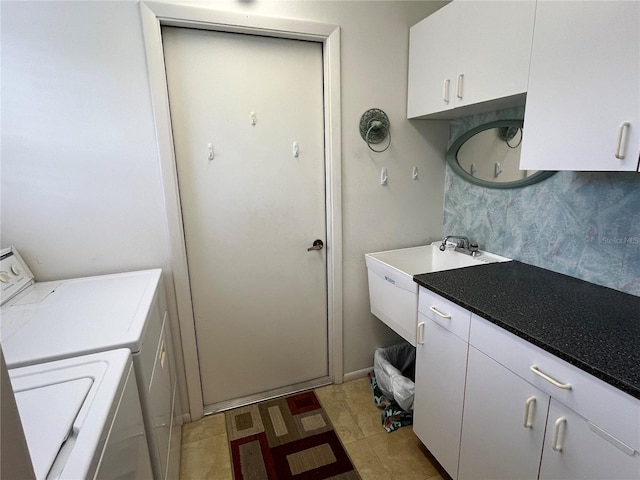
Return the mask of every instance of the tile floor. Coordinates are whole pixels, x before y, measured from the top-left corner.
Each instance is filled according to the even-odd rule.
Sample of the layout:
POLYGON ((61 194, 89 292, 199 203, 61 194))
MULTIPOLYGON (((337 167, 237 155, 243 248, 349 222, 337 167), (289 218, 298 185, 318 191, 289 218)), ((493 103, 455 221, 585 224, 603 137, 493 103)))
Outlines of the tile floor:
MULTIPOLYGON (((341 440, 363 480, 442 480, 447 478, 446 474, 436 468, 434 460, 415 435, 410 427, 403 427, 391 433, 385 432, 380 422, 380 411, 374 406, 369 379, 365 377, 338 385, 332 385, 316 389, 316 394, 329 416, 341 440)), ((232 480, 232 476, 223 414, 215 414, 183 426, 182 443, 181 480, 232 480)))

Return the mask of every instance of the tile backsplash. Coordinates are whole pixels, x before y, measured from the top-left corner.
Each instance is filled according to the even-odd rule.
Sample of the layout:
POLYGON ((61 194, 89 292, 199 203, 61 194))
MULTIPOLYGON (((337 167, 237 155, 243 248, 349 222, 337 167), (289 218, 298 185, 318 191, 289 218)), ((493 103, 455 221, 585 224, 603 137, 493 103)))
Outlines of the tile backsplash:
MULTIPOLYGON (((460 178, 447 165, 444 205, 444 235, 465 235, 477 241, 482 249, 547 269, 635 295, 640 297, 640 173, 567 172, 562 171, 537 184, 521 188, 502 190, 475 186, 460 178)), ((523 118, 524 108, 515 108, 492 113, 476 115, 456 120, 451 123, 449 144, 468 129, 490 121, 507 118, 523 118)))

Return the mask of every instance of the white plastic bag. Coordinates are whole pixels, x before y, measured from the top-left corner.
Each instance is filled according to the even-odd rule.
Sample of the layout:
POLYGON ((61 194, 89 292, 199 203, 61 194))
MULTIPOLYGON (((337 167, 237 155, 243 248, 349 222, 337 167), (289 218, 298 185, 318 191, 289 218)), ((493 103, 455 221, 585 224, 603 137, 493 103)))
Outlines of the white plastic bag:
POLYGON ((401 344, 393 345, 389 347, 379 348, 374 352, 374 371, 378 386, 382 392, 387 398, 395 400, 402 409, 408 412, 412 412, 415 390, 415 360, 416 356, 415 349, 411 344, 405 342, 401 344))

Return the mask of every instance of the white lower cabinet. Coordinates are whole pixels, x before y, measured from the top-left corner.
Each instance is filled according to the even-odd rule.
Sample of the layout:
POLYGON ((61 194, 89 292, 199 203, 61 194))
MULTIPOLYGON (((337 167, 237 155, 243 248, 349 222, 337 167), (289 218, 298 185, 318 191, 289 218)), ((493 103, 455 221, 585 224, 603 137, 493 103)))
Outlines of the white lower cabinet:
POLYGON ((469 347, 468 365, 458 479, 462 480, 477 479, 509 480, 537 478, 544 438, 545 426, 549 401, 549 395, 525 381, 474 347, 469 347))
POLYGON ((419 312, 419 335, 416 353, 416 388, 414 400, 414 419, 413 428, 415 433, 426 446, 452 478, 456 478, 457 474, 467 358, 468 343, 419 312))
MULTIPOLYGON (((541 480, 570 479, 614 479, 619 480, 640 478, 640 454, 630 447, 554 399, 552 399, 549 412, 547 429, 539 477, 541 480)), ((635 422, 640 422, 640 418, 636 418, 635 422)))
POLYGON ((414 430, 416 434, 454 480, 520 480, 595 480, 599 479, 640 480, 640 401, 543 350, 424 288, 419 288, 416 372, 414 410, 414 430))

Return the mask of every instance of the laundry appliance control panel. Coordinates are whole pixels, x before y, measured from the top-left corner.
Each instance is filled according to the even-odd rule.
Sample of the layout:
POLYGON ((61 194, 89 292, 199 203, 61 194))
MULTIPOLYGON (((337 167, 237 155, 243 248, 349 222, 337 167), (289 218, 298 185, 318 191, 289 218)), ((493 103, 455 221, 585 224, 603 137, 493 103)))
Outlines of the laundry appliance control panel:
POLYGON ((0 284, 1 288, 0 303, 4 304, 20 292, 34 283, 34 276, 22 258, 14 247, 5 248, 0 251, 0 284))

